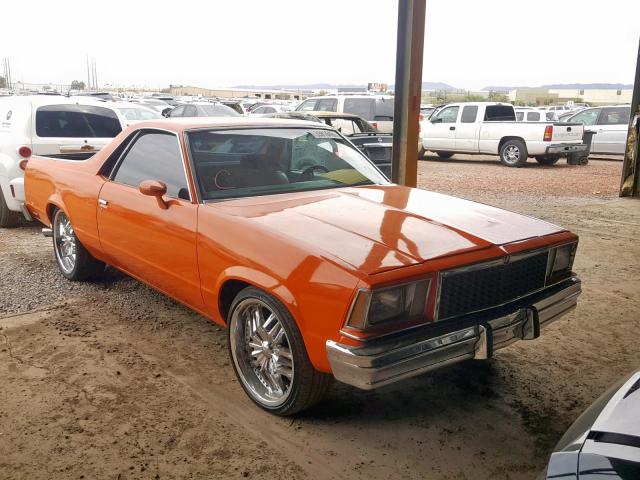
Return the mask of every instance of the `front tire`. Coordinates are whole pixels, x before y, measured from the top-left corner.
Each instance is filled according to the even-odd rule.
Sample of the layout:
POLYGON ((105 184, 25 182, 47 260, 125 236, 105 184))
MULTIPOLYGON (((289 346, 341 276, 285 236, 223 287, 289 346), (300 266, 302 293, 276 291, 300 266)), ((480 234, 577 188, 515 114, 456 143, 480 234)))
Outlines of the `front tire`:
POLYGON ((274 297, 254 287, 247 287, 240 292, 233 301, 228 318, 228 344, 230 356, 238 379, 247 395, 260 407, 272 413, 283 416, 292 415, 308 408, 320 401, 329 389, 333 376, 315 370, 308 358, 302 337, 293 318, 285 306, 274 297))
POLYGON ((451 158, 454 154, 455 153, 442 151, 437 151, 436 153, 440 159, 447 159, 451 158))
POLYGON ((4 197, 3 191, 0 188, 0 228, 11 228, 17 226, 19 223, 20 218, 20 214, 9 209, 4 197))
POLYGON ((499 153, 501 162, 506 166, 519 168, 525 165, 528 158, 528 154, 526 146, 522 140, 512 139, 506 141, 502 146, 499 153))
POLYGON ((548 165, 548 166, 556 164, 559 161, 560 157, 558 156, 551 155, 548 155, 544 156, 536 156, 535 158, 538 163, 542 165, 548 165))
POLYGON ((81 281, 98 275, 104 271, 105 264, 92 256, 79 241, 71 224, 65 213, 61 210, 56 210, 52 224, 54 255, 59 268, 63 276, 69 280, 76 281, 81 281))

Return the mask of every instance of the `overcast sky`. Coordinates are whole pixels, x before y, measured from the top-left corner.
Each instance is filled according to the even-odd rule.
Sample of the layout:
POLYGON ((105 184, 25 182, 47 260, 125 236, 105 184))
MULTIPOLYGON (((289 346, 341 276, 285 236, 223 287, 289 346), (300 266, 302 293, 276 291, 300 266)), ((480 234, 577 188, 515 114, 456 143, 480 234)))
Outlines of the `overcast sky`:
MULTIPOLYGON (((10 57, 14 81, 68 83, 74 79, 87 81, 86 54, 96 58, 100 83, 163 87, 172 84, 214 86, 325 83, 357 84, 394 81, 397 8, 396 0, 256 0, 176 1, 110 0, 105 2, 20 0, 3 3, 0 57, 10 57)), ((478 89, 488 85, 538 85, 552 83, 633 82, 640 32, 640 0, 427 0, 427 7, 423 80, 442 81, 461 88, 478 89)))

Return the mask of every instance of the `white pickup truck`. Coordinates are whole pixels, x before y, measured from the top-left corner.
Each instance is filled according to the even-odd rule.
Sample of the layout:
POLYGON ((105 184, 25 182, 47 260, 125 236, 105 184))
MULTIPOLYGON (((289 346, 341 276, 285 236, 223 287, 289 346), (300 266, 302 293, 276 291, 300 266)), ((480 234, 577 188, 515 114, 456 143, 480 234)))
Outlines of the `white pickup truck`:
POLYGON ((487 102, 449 104, 421 123, 419 152, 432 151, 442 158, 450 158, 454 153, 499 155, 502 163, 510 167, 522 167, 529 157, 535 157, 538 162, 544 165, 553 165, 561 157, 571 153, 585 151, 588 147, 582 142, 584 127, 579 124, 547 122, 517 122, 514 109, 511 104, 487 102))

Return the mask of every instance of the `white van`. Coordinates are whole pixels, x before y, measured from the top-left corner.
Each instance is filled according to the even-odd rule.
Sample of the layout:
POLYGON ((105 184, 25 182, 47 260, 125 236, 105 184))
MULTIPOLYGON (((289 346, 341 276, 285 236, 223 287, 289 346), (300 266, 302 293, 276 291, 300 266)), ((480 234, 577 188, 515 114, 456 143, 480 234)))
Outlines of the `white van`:
POLYGON ((29 216, 24 206, 24 187, 23 176, 26 164, 31 155, 51 155, 70 158, 88 158, 103 147, 123 129, 122 116, 108 103, 75 99, 59 96, 12 96, 0 98, 0 227, 9 227, 17 225, 21 212, 29 220, 29 216))
POLYGON ((385 133, 393 133, 394 97, 387 95, 332 95, 324 96, 310 97, 297 106, 296 111, 308 112, 321 111, 354 114, 366 120, 379 131, 385 133))

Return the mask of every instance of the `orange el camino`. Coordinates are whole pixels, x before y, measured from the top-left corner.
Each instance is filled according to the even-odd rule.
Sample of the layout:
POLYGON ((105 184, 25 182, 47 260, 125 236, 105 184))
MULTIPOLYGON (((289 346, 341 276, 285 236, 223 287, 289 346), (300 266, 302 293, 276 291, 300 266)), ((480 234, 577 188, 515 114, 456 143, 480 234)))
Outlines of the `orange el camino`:
POLYGON ((572 271, 578 236, 547 222, 449 196, 391 184, 359 150, 333 128, 312 122, 256 118, 161 119, 131 125, 96 155, 31 157, 25 175, 26 207, 53 238, 54 257, 64 278, 77 281, 100 274, 107 264, 141 280, 228 329, 228 346, 233 366, 246 393, 259 406, 278 415, 291 415, 319 401, 334 379, 366 390, 389 384, 460 360, 490 358, 496 350, 517 340, 538 338, 542 328, 576 306, 582 283, 572 271))

